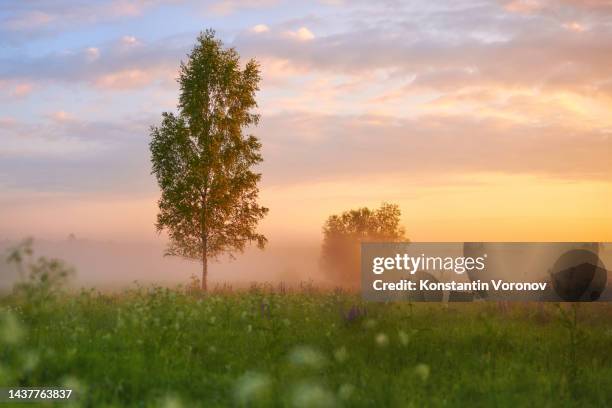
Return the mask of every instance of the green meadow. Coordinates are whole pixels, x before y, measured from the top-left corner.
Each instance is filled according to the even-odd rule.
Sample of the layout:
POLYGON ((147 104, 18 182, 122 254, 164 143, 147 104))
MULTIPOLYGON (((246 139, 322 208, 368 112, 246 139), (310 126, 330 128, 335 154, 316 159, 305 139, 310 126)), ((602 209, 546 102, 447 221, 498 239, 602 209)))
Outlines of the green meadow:
POLYGON ((608 304, 546 305, 481 303, 463 304, 364 303, 357 295, 341 291, 324 291, 307 284, 291 289, 261 285, 242 290, 218 289, 205 294, 179 288, 139 287, 110 295, 89 290, 65 295, 31 289, 7 295, 0 300, 0 384, 18 387, 65 387, 73 389, 80 398, 56 406, 107 407, 206 407, 229 406, 329 407, 518 406, 612 406, 612 309, 608 304))

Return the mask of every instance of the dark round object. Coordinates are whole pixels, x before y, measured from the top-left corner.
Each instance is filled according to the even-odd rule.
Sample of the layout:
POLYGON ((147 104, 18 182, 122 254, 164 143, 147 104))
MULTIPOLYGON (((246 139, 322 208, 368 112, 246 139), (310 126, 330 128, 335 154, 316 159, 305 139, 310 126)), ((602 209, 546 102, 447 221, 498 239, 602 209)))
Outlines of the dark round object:
POLYGON ((607 283, 607 271, 596 253, 585 249, 574 249, 566 252, 557 259, 551 272, 551 278, 553 287, 556 293, 562 300, 571 302, 584 301, 594 301, 599 299, 607 283))

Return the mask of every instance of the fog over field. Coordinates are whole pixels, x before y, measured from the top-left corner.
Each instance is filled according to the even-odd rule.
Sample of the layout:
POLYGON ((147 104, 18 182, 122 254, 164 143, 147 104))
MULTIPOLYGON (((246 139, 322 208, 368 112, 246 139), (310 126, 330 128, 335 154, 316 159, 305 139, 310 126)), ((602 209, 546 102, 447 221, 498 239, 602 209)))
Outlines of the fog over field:
MULTIPOLYGON (((76 268, 76 275, 72 278, 73 286, 95 286, 102 289, 116 289, 134 284, 134 280, 144 284, 156 283, 164 285, 187 284, 192 275, 199 277, 201 273, 201 265, 197 262, 192 262, 174 257, 164 257, 164 243, 125 243, 96 241, 78 238, 61 240, 34 240, 35 256, 45 256, 59 258, 76 268)), ((228 260, 226 256, 210 264, 211 288, 218 284, 227 283, 237 286, 243 286, 255 281, 260 282, 280 282, 295 283, 306 280, 324 281, 319 272, 318 261, 320 246, 315 242, 299 242, 273 242, 263 251, 252 248, 246 250, 244 254, 238 254, 235 260, 228 260)), ((6 250, 14 246, 17 241, 0 240, 0 252, 2 260, 0 264, 0 289, 5 290, 10 288, 17 277, 16 267, 7 265, 4 261, 6 250)))
MULTIPOLYGON (((169 285, 188 284, 192 275, 200 278, 201 266, 199 262, 164 256, 165 244, 161 238, 158 242, 140 242, 124 243, 116 241, 100 241, 77 238, 61 240, 34 239, 34 257, 43 256, 62 259, 77 270, 72 279, 72 286, 76 288, 93 286, 105 290, 120 289, 138 283, 143 285, 154 284, 169 285)), ((324 285, 337 285, 343 282, 335 282, 320 269, 320 242, 313 240, 279 240, 270 242, 263 252, 253 247, 247 249, 244 254, 237 254, 233 261, 224 256, 210 265, 210 277, 212 287, 226 283, 236 287, 248 286, 253 282, 266 282, 276 284, 283 282, 290 285, 308 281, 324 285)), ((5 264, 5 252, 20 242, 15 240, 0 239, 0 290, 10 289, 17 278, 17 272, 14 266, 5 264)), ((604 244, 599 256, 608 270, 612 264, 612 245, 604 244)))

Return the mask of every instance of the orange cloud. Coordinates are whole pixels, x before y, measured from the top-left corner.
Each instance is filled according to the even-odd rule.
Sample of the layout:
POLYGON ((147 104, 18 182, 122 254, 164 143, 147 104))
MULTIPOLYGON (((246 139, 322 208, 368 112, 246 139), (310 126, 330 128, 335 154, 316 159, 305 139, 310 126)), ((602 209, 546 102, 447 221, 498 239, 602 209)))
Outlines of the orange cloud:
POLYGON ((565 23, 561 26, 567 30, 579 33, 583 32, 587 30, 586 27, 581 24, 577 22, 567 22, 569 23, 565 23))
POLYGON ((505 10, 515 13, 525 14, 529 14, 540 10, 544 8, 544 6, 541 2, 541 0, 512 0, 504 5, 505 10))
POLYGON ((64 122, 73 119, 72 115, 62 110, 55 112, 51 114, 51 118, 56 121, 59 122, 64 122))

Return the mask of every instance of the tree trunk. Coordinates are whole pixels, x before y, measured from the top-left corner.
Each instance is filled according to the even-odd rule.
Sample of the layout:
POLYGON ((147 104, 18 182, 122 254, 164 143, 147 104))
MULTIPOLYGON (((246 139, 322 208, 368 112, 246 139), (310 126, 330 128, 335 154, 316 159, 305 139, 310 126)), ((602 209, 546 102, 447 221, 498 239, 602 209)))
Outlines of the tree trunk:
POLYGON ((206 293, 207 289, 207 280, 208 266, 207 262, 208 254, 207 242, 208 236, 205 213, 207 201, 207 196, 206 192, 208 183, 207 181, 205 188, 201 198, 202 199, 201 206, 201 233, 202 255, 202 271, 201 290, 206 293))
POLYGON ((207 236, 205 231, 202 235, 202 271, 201 288, 203 292, 207 291, 207 281, 208 265, 207 240, 207 236))
POLYGON ((207 290, 207 279, 208 267, 207 262, 206 245, 204 244, 202 259, 202 272, 201 287, 202 291, 206 292, 207 290))

